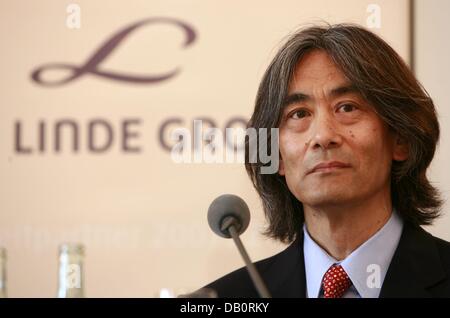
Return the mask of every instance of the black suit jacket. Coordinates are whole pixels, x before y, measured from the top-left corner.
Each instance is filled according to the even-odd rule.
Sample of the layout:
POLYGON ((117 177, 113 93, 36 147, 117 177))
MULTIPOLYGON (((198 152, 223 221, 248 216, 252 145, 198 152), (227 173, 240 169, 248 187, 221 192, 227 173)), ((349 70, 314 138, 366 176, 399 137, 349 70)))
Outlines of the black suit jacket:
MULTIPOLYGON (((380 297, 450 297, 450 243, 432 236, 420 227, 405 222, 399 243, 389 267, 380 292, 380 297)), ((293 243, 283 251, 273 256, 255 263, 257 268, 266 284, 272 297, 291 297, 304 298, 306 294, 306 282, 303 249, 303 232, 301 232, 293 243)), ((254 287, 245 266, 213 282, 205 287, 212 288, 217 292, 219 297, 258 297, 258 293, 254 287)))

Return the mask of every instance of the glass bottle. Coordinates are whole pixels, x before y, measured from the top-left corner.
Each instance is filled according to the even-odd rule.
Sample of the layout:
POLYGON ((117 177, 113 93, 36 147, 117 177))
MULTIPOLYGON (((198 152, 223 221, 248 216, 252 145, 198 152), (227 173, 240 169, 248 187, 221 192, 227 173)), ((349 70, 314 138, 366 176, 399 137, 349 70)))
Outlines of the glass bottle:
POLYGON ((59 263, 58 282, 59 286, 58 291, 58 298, 84 298, 84 281, 83 272, 84 252, 85 250, 83 244, 73 243, 61 244, 59 248, 59 263))
POLYGON ((6 278, 7 255, 6 248, 0 247, 0 298, 6 298, 7 296, 7 276, 6 278))

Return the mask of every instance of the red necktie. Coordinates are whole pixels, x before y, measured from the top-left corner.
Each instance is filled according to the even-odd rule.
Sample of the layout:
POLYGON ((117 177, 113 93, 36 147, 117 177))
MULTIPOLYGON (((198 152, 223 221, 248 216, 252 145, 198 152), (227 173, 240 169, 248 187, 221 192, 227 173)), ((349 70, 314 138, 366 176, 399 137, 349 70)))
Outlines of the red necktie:
POLYGON ((324 293, 324 298, 341 298, 343 295, 352 284, 350 279, 347 274, 341 266, 336 264, 331 266, 325 274, 323 280, 322 285, 324 293))

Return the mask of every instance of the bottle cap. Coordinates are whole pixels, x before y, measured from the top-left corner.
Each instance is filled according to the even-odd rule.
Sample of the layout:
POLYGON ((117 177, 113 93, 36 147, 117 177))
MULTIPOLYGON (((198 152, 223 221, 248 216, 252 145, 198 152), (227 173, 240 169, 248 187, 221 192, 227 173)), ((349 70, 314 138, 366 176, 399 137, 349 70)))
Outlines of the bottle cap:
POLYGON ((75 254, 84 255, 84 253, 85 249, 83 244, 79 243, 64 243, 59 246, 59 253, 75 254))

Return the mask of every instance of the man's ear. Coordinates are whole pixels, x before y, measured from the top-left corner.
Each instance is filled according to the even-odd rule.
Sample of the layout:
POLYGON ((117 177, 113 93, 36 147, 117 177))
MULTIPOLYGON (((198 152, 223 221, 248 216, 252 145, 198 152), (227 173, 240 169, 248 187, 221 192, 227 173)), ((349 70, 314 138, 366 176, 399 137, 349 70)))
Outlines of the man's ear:
POLYGON ((409 156, 409 148, 405 138, 397 134, 396 133, 394 137, 393 156, 393 160, 398 161, 405 161, 409 156))

